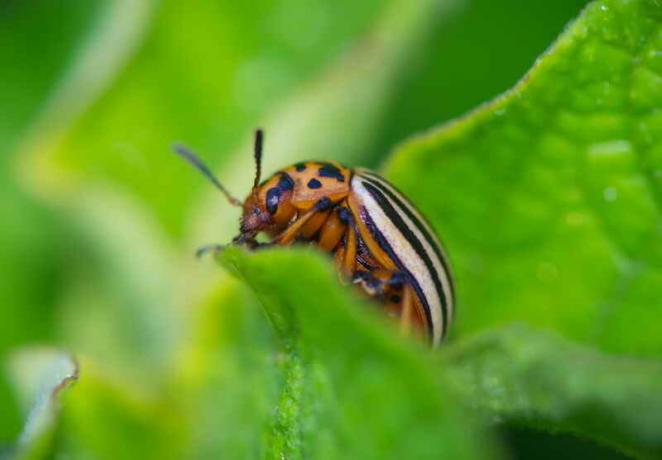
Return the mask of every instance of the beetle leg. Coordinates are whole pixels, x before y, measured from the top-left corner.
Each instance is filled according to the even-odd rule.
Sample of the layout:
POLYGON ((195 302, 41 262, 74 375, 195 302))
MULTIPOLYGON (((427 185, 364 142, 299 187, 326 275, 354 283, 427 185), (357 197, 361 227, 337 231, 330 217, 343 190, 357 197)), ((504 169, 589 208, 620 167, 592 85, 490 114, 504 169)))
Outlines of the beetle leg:
POLYGON ((390 273, 390 277, 383 282, 393 288, 394 290, 399 291, 406 285, 406 277, 404 273, 399 271, 390 273))
POLYGON ((338 227, 343 229, 344 243, 336 251, 336 258, 335 256, 336 267, 341 274, 341 277, 352 278, 355 273, 357 253, 358 239, 356 227, 350 211, 345 206, 340 205, 335 216, 339 222, 343 227, 338 227))
POLYGON ((347 227, 345 247, 344 256, 341 270, 344 275, 348 277, 352 276, 354 274, 356 265, 357 243, 356 229, 351 221, 347 227))
MULTIPOLYGON (((340 207, 337 207, 328 217, 319 230, 319 240, 318 244, 321 249, 326 252, 332 252, 339 244, 343 236, 347 230, 347 224, 341 220, 339 213, 340 207)), ((340 251, 339 247, 336 253, 340 251)))
MULTIPOLYGON (((318 213, 327 211, 334 203, 329 198, 325 197, 318 201, 315 205, 295 221, 282 233, 273 240, 273 243, 283 245, 287 245, 293 242, 307 222, 318 213)), ((321 225, 324 222, 320 222, 321 225)))
MULTIPOLYGON (((243 246, 251 250, 255 250, 264 248, 273 245, 270 243, 261 243, 253 239, 245 239, 235 238, 232 244, 235 245, 243 246)), ((217 254, 230 245, 216 244, 210 244, 199 247, 196 251, 195 255, 199 258, 204 256, 209 253, 213 255, 217 254)))
POLYGON ((414 308, 412 292, 410 286, 405 286, 403 292, 401 304, 400 325, 400 329, 401 333, 405 336, 409 336, 411 331, 412 323, 412 316, 414 312, 414 308))
POLYGON ((330 211, 319 211, 312 216, 300 230, 298 237, 305 241, 310 241, 313 236, 317 234, 323 227, 325 223, 328 219, 330 211))
POLYGON ((353 276, 352 281, 356 284, 361 284, 365 291, 371 296, 382 296, 389 294, 396 296, 392 303, 401 304, 401 298, 400 294, 406 282, 404 275, 400 272, 393 272, 382 269, 377 269, 372 271, 357 271, 353 276))
POLYGON ((346 284, 346 278, 342 272, 342 267, 345 253, 345 249, 343 245, 339 245, 336 249, 334 256, 334 264, 338 278, 341 284, 346 284))
POLYGON ((371 272, 361 270, 354 273, 352 277, 352 283, 360 285, 363 289, 369 296, 374 297, 382 296, 384 291, 384 283, 380 280, 375 277, 371 272))
POLYGON ((298 233, 305 224, 317 211, 313 208, 305 213, 290 225, 289 227, 273 240, 274 244, 288 245, 295 239, 298 233))
POLYGON ((412 286, 407 281, 405 275, 401 272, 382 269, 377 269, 370 271, 365 270, 357 271, 352 278, 353 283, 360 285, 363 291, 370 297, 375 298, 384 303, 384 307, 389 316, 397 318, 399 322, 401 333, 407 337, 413 331, 422 326, 420 318, 421 313, 417 304, 412 286))
POLYGON ((216 244, 210 244, 201 247, 196 250, 196 257, 200 258, 208 253, 213 253, 213 255, 216 255, 226 247, 226 245, 216 244))

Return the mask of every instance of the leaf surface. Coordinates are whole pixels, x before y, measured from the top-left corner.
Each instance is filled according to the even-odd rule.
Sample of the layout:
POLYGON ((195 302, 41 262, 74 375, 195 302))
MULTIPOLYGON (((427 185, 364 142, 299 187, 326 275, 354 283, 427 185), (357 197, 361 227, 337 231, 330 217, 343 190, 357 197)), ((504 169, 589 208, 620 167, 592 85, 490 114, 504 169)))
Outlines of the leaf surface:
POLYGON ((61 393, 78 380, 79 376, 78 364, 72 356, 61 351, 48 348, 30 348, 14 353, 10 362, 10 372, 16 390, 20 396, 27 415, 25 424, 16 445, 13 455, 15 459, 37 459, 45 457, 51 449, 59 418, 61 393))
POLYGON ((659 458, 662 454, 662 363, 658 360, 609 355, 567 341, 557 336, 521 326, 510 326, 483 333, 466 341, 448 348, 440 359, 440 363, 448 372, 452 387, 467 405, 490 419, 554 432, 563 431, 590 438, 622 450, 638 457, 659 458))
POLYGON ((658 294, 662 279, 661 171, 662 107, 662 10, 657 2, 646 0, 608 0, 591 3, 515 88, 466 117, 403 142, 387 165, 387 175, 423 209, 445 242, 456 272, 459 297, 457 336, 518 320, 549 329, 605 350, 660 356, 662 349, 658 327, 662 318, 662 300, 658 294))
POLYGON ((221 253, 221 260, 238 274, 254 290, 273 326, 279 340, 280 367, 282 374, 279 400, 267 436, 267 458, 458 458, 494 458, 497 454, 470 418, 464 416, 454 404, 443 382, 435 373, 429 355, 421 345, 415 347, 394 338, 395 324, 384 324, 373 304, 360 302, 338 283, 327 258, 313 252, 300 249, 265 250, 251 255, 235 247, 221 253), (282 282, 284 277, 296 282, 297 289, 291 289, 292 284, 282 282))

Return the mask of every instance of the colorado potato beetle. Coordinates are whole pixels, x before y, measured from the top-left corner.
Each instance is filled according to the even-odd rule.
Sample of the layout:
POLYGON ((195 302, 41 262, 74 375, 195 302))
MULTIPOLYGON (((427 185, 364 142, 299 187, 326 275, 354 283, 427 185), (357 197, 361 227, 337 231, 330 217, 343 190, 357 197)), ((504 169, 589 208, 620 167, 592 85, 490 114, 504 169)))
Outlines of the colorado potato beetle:
MULTIPOLYGON (((400 318, 401 327, 408 332, 411 328, 426 337, 433 346, 439 345, 453 319, 454 301, 454 287, 448 262, 440 243, 431 227, 410 201, 390 183, 377 174, 365 169, 351 169, 336 162, 316 161, 300 162, 282 169, 261 182, 261 167, 263 136, 262 130, 256 130, 254 152, 256 172, 252 189, 243 203, 231 195, 197 156, 181 145, 175 145, 175 151, 204 174, 226 197, 231 204, 243 208, 239 233, 232 242, 254 249, 264 245, 255 239, 259 233, 267 234, 272 245, 287 245, 297 242, 312 244, 333 255, 336 266, 344 278, 359 286, 370 297, 379 300, 389 314, 400 318)), ((223 247, 215 245, 202 248, 199 253, 223 247)))

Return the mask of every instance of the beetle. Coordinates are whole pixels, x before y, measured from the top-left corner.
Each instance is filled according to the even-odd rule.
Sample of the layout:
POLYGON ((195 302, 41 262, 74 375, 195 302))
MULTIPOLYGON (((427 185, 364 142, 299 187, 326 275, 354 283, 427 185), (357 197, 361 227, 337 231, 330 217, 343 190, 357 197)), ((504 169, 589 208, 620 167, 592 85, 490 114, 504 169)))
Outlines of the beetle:
MULTIPOLYGON (((230 204, 242 208, 239 233, 232 243, 253 249, 267 245, 289 245, 293 243, 309 243, 332 255, 342 277, 359 286, 365 294, 380 301, 388 314, 399 318, 401 329, 406 332, 412 329, 420 335, 424 335, 433 346, 437 346, 446 335, 454 314, 455 292, 449 262, 441 245, 430 225, 410 201, 390 183, 378 174, 362 168, 352 169, 333 161, 311 161, 301 162, 283 168, 261 182, 263 131, 259 129, 255 131, 254 154, 256 171, 253 186, 247 198, 242 202, 230 194, 210 170, 192 151, 181 145, 175 145, 175 151, 205 175, 225 196, 230 204), (270 238, 270 243, 260 243, 255 239, 262 232, 270 238)), ((208 251, 222 249, 223 245, 211 245, 199 249, 198 255, 208 251)))

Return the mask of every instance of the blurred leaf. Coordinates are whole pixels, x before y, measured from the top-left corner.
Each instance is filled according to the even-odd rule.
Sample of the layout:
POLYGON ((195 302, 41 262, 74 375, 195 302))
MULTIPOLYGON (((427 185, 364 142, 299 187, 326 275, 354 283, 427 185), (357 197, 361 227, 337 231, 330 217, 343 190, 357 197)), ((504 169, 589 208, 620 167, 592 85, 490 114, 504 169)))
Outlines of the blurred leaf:
MULTIPOLYGON (((107 119, 97 111, 117 113, 127 103, 126 116, 142 116, 133 107, 141 104, 124 85, 122 78, 113 81, 116 72, 128 72, 138 80, 142 70, 174 66, 171 60, 185 50, 170 48, 158 52, 159 59, 149 59, 155 41, 166 40, 167 44, 173 38, 153 31, 146 38, 145 48, 138 48, 130 39, 140 38, 148 10, 134 12, 122 2, 109 8, 78 61, 36 124, 21 151, 28 156, 24 166, 33 167, 38 190, 55 203, 63 204, 73 225, 67 237, 69 280, 60 307, 61 335, 66 344, 115 368, 117 372, 131 371, 149 380, 158 380, 188 331, 187 313, 198 298, 219 281, 219 276, 194 261, 190 244, 180 258, 164 230, 163 216, 141 194, 122 181, 125 173, 132 179, 143 180, 114 154, 106 158, 109 139, 118 139, 124 136, 117 114, 107 119), (83 166, 96 160, 117 162, 119 176, 104 165, 96 165, 105 181, 83 166), (113 45, 118 48, 99 71, 100 49, 113 45), (61 155, 72 160, 72 168, 62 168, 50 160, 61 155), (131 23, 117 27, 114 18, 131 15, 131 23), (107 136, 91 134, 108 123, 107 136), (134 59, 127 70, 122 69, 123 62, 134 59), (75 122, 93 125, 89 130, 75 122), (119 97, 100 96, 106 91, 119 97), (80 176, 78 181, 65 170, 80 176), (85 87, 75 82, 86 79, 85 87)), ((398 0, 388 4, 368 33, 341 59, 309 83, 311 88, 297 93, 272 115, 281 137, 268 138, 269 162, 293 160, 325 145, 338 145, 349 154, 358 155, 381 112, 380 105, 390 92, 394 78, 431 19, 427 10, 434 2, 411 3, 398 0), (356 128, 347 130, 347 122, 356 128)), ((151 180, 142 182, 166 204, 167 212, 184 213, 187 206, 178 204, 179 188, 187 178, 208 186, 169 151, 169 143, 182 129, 159 123, 148 139, 159 147, 148 155, 159 155, 177 170, 177 180, 162 184, 155 183, 166 176, 159 163, 159 174, 154 176, 152 166, 145 170, 151 180)), ((205 208, 192 223, 209 229, 206 235, 230 235, 237 229, 235 219, 215 220, 219 197, 213 194, 213 209, 205 208)), ((253 166, 249 148, 236 152, 236 167, 229 168, 234 178, 251 177, 253 166)), ((156 21, 184 21, 168 6, 159 11, 156 21)), ((185 51, 195 56, 197 47, 207 52, 210 45, 199 38, 185 51)), ((207 27, 221 34, 230 34, 215 15, 207 27)), ((173 110, 180 120, 188 113, 154 104, 155 112, 173 110)), ((144 122, 129 122, 126 128, 144 133, 144 122)), ((169 86, 165 84, 142 89, 159 93, 169 86)), ((221 91, 215 85, 195 91, 221 91)), ((177 88, 189 88, 175 77, 177 88)), ((445 3, 434 11, 445 12, 445 3)), ((190 20, 201 20, 197 13, 190 20)), ((169 99, 159 95, 160 103, 169 99)), ((201 237, 196 244, 209 241, 201 237)), ((212 98, 207 93, 204 104, 212 98)))
MULTIPOLYGON (((218 15, 204 16, 208 7, 187 9, 190 19, 171 4, 158 11, 155 29, 146 36, 144 47, 125 48, 129 36, 140 36, 143 19, 132 17, 129 25, 118 29, 111 18, 131 13, 121 2, 107 10, 81 57, 36 124, 20 151, 27 155, 23 171, 36 182, 38 191, 53 202, 63 206, 72 225, 67 239, 70 271, 59 318, 62 340, 89 358, 85 380, 70 403, 61 446, 64 453, 112 458, 114 445, 124 438, 120 457, 176 455, 184 451, 203 456, 219 452, 250 455, 261 449, 265 426, 274 423, 271 417, 282 367, 270 358, 272 347, 255 348, 255 336, 232 335, 210 350, 192 350, 207 361, 198 380, 186 381, 176 378, 174 395, 159 387, 169 380, 168 370, 191 332, 188 314, 204 299, 209 286, 219 284, 192 259, 189 246, 182 259, 173 254, 170 238, 162 232, 165 217, 182 214, 187 206, 177 201, 194 189, 185 185, 186 178, 206 186, 196 175, 183 173, 184 165, 168 153, 170 143, 180 132, 194 133, 182 137, 195 140, 199 133, 209 131, 210 124, 197 125, 203 115, 215 127, 219 113, 229 119, 212 100, 231 105, 232 123, 240 122, 233 99, 215 97, 230 90, 222 79, 194 88, 188 80, 202 77, 177 64, 198 52, 206 56, 216 44, 203 35, 174 46, 170 34, 187 20, 197 28, 208 21, 207 29, 251 40, 247 32, 224 29, 218 15), (154 176, 154 161, 142 161, 136 173, 134 159, 146 152, 153 158, 168 158, 173 166, 172 181, 159 160, 159 174, 154 176), (177 412, 181 437, 192 437, 186 450, 180 437, 171 438, 172 423, 161 411, 166 406, 177 412), (94 52, 114 42, 120 43, 111 61, 97 70, 104 53, 94 52), (121 138, 126 141, 127 155, 119 157, 113 149, 121 138), (190 101, 176 93, 176 89, 196 93, 190 101), (152 80, 150 74, 165 78, 174 70, 171 80, 152 80), (74 91, 80 78, 87 80, 79 92, 74 91), (149 453, 148 444, 159 443, 159 449, 149 453), (134 382, 148 389, 144 398, 134 382), (189 104, 206 107, 189 113, 189 104), (173 118, 170 123, 161 123, 164 114, 173 118), (145 439, 133 434, 146 429, 145 439), (162 203, 154 211, 154 196, 162 203), (256 382, 253 390, 243 382, 256 382), (178 412, 181 405, 190 412, 178 412)), ((390 92, 394 75, 406 62, 406 55, 426 28, 428 3, 395 2, 387 6, 365 39, 318 77, 311 79, 310 88, 296 94, 270 117, 279 121, 286 143, 276 141, 275 163, 334 142, 350 148, 349 155, 359 152, 381 112, 380 105, 390 92), (330 128, 317 131, 301 125, 301 119, 330 128), (351 132, 337 122, 343 118, 356 128, 351 132), (297 141, 302 150, 290 151, 297 141)), ((219 59, 220 75, 230 76, 238 62, 219 59)), ((251 157, 241 150, 239 165, 249 164, 251 157)), ((316 67, 320 67, 323 56, 315 55, 316 67)), ((221 48, 220 52, 236 52, 235 48, 221 48)), ((245 298, 237 306, 246 308, 245 298)))
POLYGON ((662 351, 659 332, 662 310, 659 288, 662 283, 662 259, 660 153, 662 90, 662 26, 662 11, 653 0, 593 2, 524 79, 509 93, 462 119, 408 141, 399 148, 388 167, 388 174, 422 209, 445 240, 458 277, 459 319, 455 333, 467 333, 517 320, 557 330, 584 343, 593 343, 605 350, 659 355, 662 351))
MULTIPOLYGON (((80 2, 75 0, 62 0, 58 2, 27 2, 10 0, 0 4, 0 58, 3 64, 3 77, 0 86, 0 138, 5 146, 12 146, 38 111, 39 108, 74 56, 77 45, 84 36, 103 2, 99 1, 80 2)), ((3 158, 0 162, 3 173, 6 166, 3 158)))
POLYGON ((83 359, 82 364, 85 373, 75 391, 66 397, 66 408, 63 412, 62 435, 58 445, 58 451, 73 458, 121 459, 167 459, 182 458, 183 441, 187 434, 187 421, 178 410, 177 402, 164 399, 161 392, 136 379, 124 379, 116 374, 109 374, 90 361, 83 359))
MULTIPOLYGON (((0 226, 0 351, 0 359, 11 353, 11 347, 18 347, 30 342, 51 340, 53 336, 54 304, 59 292, 61 278, 60 241, 62 237, 59 219, 25 193, 11 168, 14 157, 11 153, 15 145, 72 59, 78 42, 93 21, 100 1, 63 0, 58 2, 0 1, 0 61, 2 65, 2 77, 0 83, 0 143, 3 147, 3 154, 0 158, 0 213, 4 222, 0 226)), ((21 428, 21 419, 18 408, 9 389, 8 378, 0 372, 0 405, 2 412, 0 419, 0 444, 15 439, 21 428)))
MULTIPOLYGON (((420 45, 433 27, 451 11, 459 0, 428 0, 416 2, 396 0, 387 3, 375 24, 351 49, 330 64, 321 74, 294 93, 291 99, 269 111, 262 126, 266 128, 265 152, 263 169, 265 173, 295 162, 317 158, 332 159, 359 166, 370 157, 370 147, 381 134, 378 129, 384 117, 388 103, 396 91, 399 77, 410 65, 410 56, 420 45)), ((217 191, 209 188, 208 196, 194 212, 192 224, 194 241, 228 241, 236 232, 237 213, 229 209, 218 213, 219 199, 217 191)), ((239 190, 248 195, 254 172, 251 137, 232 157, 233 161, 224 167, 221 178, 230 190, 239 190)))
MULTIPOLYGON (((0 228, 0 322, 0 360, 4 359, 15 348, 31 342, 50 340, 53 336, 54 314, 53 309, 61 281, 59 253, 61 232, 57 218, 22 193, 13 177, 5 177, 0 170, 0 213, 4 221, 0 228)), ((19 412, 6 383, 6 378, 0 370, 0 405, 2 412, 0 419, 0 444, 14 439, 20 430, 21 425, 19 412)))
POLYGON ((383 125, 376 130, 379 134, 365 167, 383 159, 395 143, 412 134, 458 116, 501 93, 512 86, 557 36, 569 19, 576 17, 588 0, 530 0, 523 2, 516 0, 468 0, 443 17, 442 22, 409 54, 406 67, 395 85, 395 94, 391 97, 383 125))
MULTIPOLYGON (((24 170, 39 192, 52 199, 78 193, 89 182, 109 182, 127 190, 146 203, 171 235, 179 235, 186 220, 186 211, 195 192, 206 186, 198 177, 182 174, 181 164, 168 154, 172 140, 182 139, 219 159, 251 131, 266 109, 288 99, 298 85, 313 78, 329 59, 335 58, 352 45, 351 38, 367 29, 381 11, 380 2, 308 2, 293 0, 266 0, 257 5, 197 1, 185 5, 174 1, 163 2, 153 9, 150 2, 139 2, 141 8, 133 8, 130 1, 111 2, 72 70, 35 123, 19 151, 25 155, 24 170), (351 16, 345 15, 349 4, 353 4, 351 16), (269 50, 255 46, 269 42, 269 50)), ((394 28, 395 44, 404 37, 394 28)), ((375 76, 362 74, 364 80, 375 76)))
POLYGON ((183 308, 194 297, 185 287, 194 281, 186 276, 187 269, 197 261, 190 255, 186 261, 180 262, 162 229, 150 217, 149 213, 136 202, 112 189, 99 188, 89 190, 74 203, 70 212, 71 227, 67 240, 70 246, 68 282, 59 305, 60 313, 58 317, 62 342, 99 363, 103 363, 106 371, 153 383, 159 382, 169 370, 171 360, 188 330, 185 320, 189 312, 183 308))
POLYGON ((274 351, 275 344, 267 321, 254 298, 242 284, 235 280, 231 280, 203 300, 195 314, 192 338, 178 358, 180 365, 176 372, 172 393, 194 423, 190 427, 191 436, 186 458, 259 458, 264 456, 264 434, 277 403, 281 372, 274 351))
POLYGON ((588 437, 622 449, 634 455, 655 458, 662 456, 662 362, 619 356, 612 356, 570 343, 550 334, 543 334, 525 327, 509 327, 490 331, 446 349, 440 358, 455 392, 471 407, 490 419, 500 422, 507 421, 553 431, 565 431, 588 437))
POLYGON ((582 437, 571 433, 548 432, 511 423, 499 430, 503 436, 508 449, 513 453, 512 457, 516 459, 556 460, 560 458, 567 460, 599 459, 604 460, 631 460, 632 456, 603 444, 598 443, 589 438, 582 437))
POLYGON ((70 355, 53 349, 24 349, 14 355, 9 363, 10 371, 14 381, 14 385, 25 408, 30 407, 26 422, 16 447, 15 458, 24 459, 33 459, 44 458, 50 450, 56 426, 59 409, 59 400, 61 392, 78 379, 78 365, 70 355))
MULTIPOLYGON (((611 414, 622 403, 640 404, 631 389, 647 394, 656 384, 640 380, 657 372, 657 364, 622 360, 513 331, 513 338, 496 336, 485 349, 469 344, 439 361, 420 347, 403 343, 336 283, 328 260, 305 251, 270 251, 249 255, 234 248, 221 256, 256 292, 277 333, 270 333, 253 300, 235 283, 205 270, 187 254, 180 258, 172 241, 186 235, 197 244, 222 240, 237 229, 233 214, 216 217, 217 195, 197 205, 193 197, 207 184, 166 153, 172 140, 182 139, 222 166, 221 179, 237 191, 250 185, 252 169, 249 145, 233 150, 261 118, 268 133, 266 170, 306 157, 338 158, 356 164, 375 159, 371 147, 399 132, 379 133, 381 125, 406 129, 409 109, 399 112, 403 79, 436 22, 445 18, 454 1, 330 2, 295 0, 263 0, 257 4, 106 1, 68 71, 20 147, 22 172, 44 198, 59 206, 73 226, 64 243, 70 272, 59 314, 59 338, 85 353, 85 379, 69 399, 57 452, 76 458, 179 458, 184 457, 357 458, 491 458, 499 454, 472 417, 457 406, 456 395, 479 399, 478 412, 536 423, 525 415, 536 409, 543 428, 578 431, 638 452, 655 452, 659 445, 654 425, 639 434, 632 410, 611 414), (589 388, 587 371, 578 387, 545 368, 539 383, 563 385, 557 401, 532 384, 521 392, 529 406, 520 405, 511 392, 507 408, 499 393, 452 387, 494 376, 510 391, 535 372, 547 349, 557 343, 561 369, 572 372, 575 358, 599 375, 604 384, 589 388), (597 405, 586 418, 571 412, 588 401, 597 405), (528 339, 538 354, 527 361, 528 339), (488 368, 492 361, 504 363, 503 369, 488 368), (634 377, 610 374, 631 369, 634 377)), ((465 334, 518 318, 611 350, 658 354, 660 259, 659 176, 660 14, 653 0, 614 0, 593 4, 522 83, 507 96, 446 129, 405 144, 390 167, 393 176, 443 231, 458 272, 461 306, 459 332, 465 334)), ((440 103, 435 92, 409 106, 440 103)))
POLYGON ((378 314, 373 305, 359 302, 339 285, 327 258, 313 251, 293 248, 261 251, 251 255, 235 247, 221 253, 221 260, 238 274, 256 293, 279 338, 280 397, 266 436, 268 458, 491 458, 497 453, 472 423, 458 411, 441 381, 437 379, 429 356, 423 350, 393 339, 395 330, 387 328, 376 320, 378 314))

